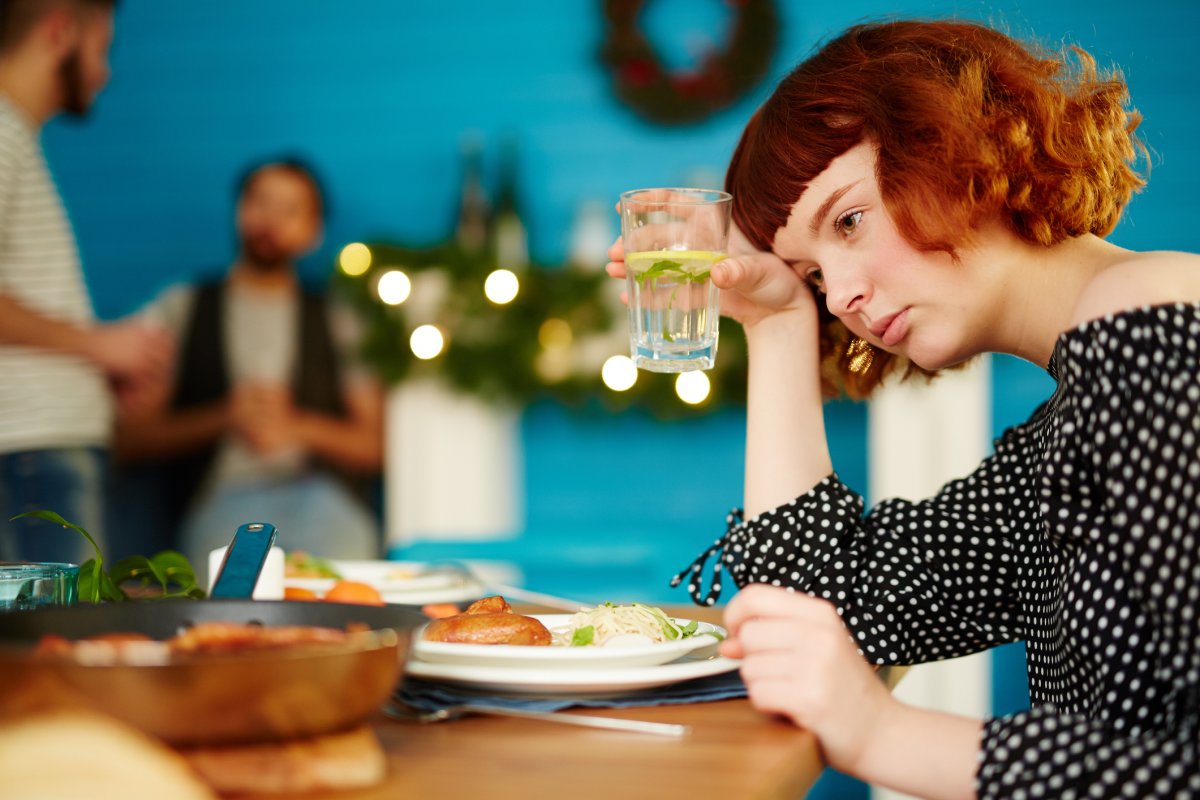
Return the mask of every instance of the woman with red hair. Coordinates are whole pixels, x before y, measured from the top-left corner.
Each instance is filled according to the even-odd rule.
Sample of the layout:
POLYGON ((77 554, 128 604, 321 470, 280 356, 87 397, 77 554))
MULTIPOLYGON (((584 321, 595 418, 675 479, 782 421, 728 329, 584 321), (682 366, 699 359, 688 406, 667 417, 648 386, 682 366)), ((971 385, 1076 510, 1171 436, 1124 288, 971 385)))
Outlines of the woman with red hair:
MULTIPOLYGON (((727 608, 725 654, 739 658, 753 704, 812 730, 832 766, 868 781, 926 797, 1200 797, 1200 256, 1174 252, 1132 252, 1104 240, 1142 180, 1135 167, 1144 154, 1121 77, 1101 74, 1087 53, 1040 54, 989 28, 971 23, 906 21, 856 26, 830 42, 787 76, 747 126, 727 173, 741 244, 711 274, 722 291, 722 310, 745 327, 750 359, 745 507, 731 515, 727 533, 680 576, 697 602, 715 603, 725 569, 742 589, 727 608), (887 375, 933 374, 985 352, 1011 353, 1045 367, 1058 382, 1055 393, 1027 422, 1006 431, 979 469, 923 502, 886 501, 864 515, 863 501, 833 474, 821 412, 822 395, 867 396, 887 375), (908 664, 956 657, 1012 641, 1026 641, 1032 710, 983 722, 904 706, 882 687, 866 664, 908 664)), ((609 273, 624 275, 619 243, 609 273)))

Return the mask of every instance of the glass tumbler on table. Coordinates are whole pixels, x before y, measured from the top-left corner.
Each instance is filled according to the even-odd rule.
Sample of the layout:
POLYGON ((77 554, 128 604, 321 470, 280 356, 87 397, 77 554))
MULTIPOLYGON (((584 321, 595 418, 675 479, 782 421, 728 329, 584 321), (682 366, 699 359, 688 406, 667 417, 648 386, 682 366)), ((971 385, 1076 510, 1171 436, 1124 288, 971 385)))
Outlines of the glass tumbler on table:
POLYGON ((80 567, 74 564, 42 562, 12 562, 0 561, 0 611, 26 610, 51 605, 72 605, 76 602, 78 578, 80 567))
POLYGON ((718 345, 719 291, 710 279, 711 266, 726 257, 730 220, 731 195, 723 191, 691 188, 655 188, 624 192, 619 199, 625 257, 632 360, 640 369, 672 373, 713 368, 718 345))

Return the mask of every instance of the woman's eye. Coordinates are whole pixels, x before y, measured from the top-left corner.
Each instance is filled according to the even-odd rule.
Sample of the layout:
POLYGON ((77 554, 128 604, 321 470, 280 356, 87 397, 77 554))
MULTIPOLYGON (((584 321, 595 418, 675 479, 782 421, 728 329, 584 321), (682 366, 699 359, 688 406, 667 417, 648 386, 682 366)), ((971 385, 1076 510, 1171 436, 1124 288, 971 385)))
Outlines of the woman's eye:
POLYGON ((825 288, 823 274, 820 269, 814 269, 805 273, 804 280, 815 290, 823 292, 825 288))
POLYGON ((854 233, 860 225, 863 213, 862 211, 854 211, 843 215, 837 219, 834 225, 836 231, 844 236, 854 233))

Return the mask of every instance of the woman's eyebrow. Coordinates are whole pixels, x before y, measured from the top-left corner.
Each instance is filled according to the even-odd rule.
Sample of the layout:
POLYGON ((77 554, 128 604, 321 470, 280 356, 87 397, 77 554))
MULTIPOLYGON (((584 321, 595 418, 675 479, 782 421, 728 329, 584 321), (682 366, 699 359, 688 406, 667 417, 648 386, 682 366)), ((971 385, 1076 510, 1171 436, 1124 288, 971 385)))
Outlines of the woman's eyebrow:
POLYGON ((860 179, 838 189, 831 193, 820 206, 814 214, 810 222, 810 232, 814 237, 818 234, 821 224, 835 203, 839 201, 846 193, 861 181, 860 179))

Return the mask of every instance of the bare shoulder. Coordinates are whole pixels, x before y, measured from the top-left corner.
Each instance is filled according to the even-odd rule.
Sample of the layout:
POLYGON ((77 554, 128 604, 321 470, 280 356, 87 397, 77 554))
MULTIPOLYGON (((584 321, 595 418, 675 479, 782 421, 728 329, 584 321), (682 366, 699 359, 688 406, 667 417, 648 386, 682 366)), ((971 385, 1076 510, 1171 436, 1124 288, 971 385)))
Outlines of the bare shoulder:
POLYGON ((1200 301, 1200 255, 1182 252, 1156 251, 1132 254, 1101 272, 1089 282, 1080 296, 1073 312, 1073 324, 1078 324, 1133 308, 1167 303, 1200 301))

